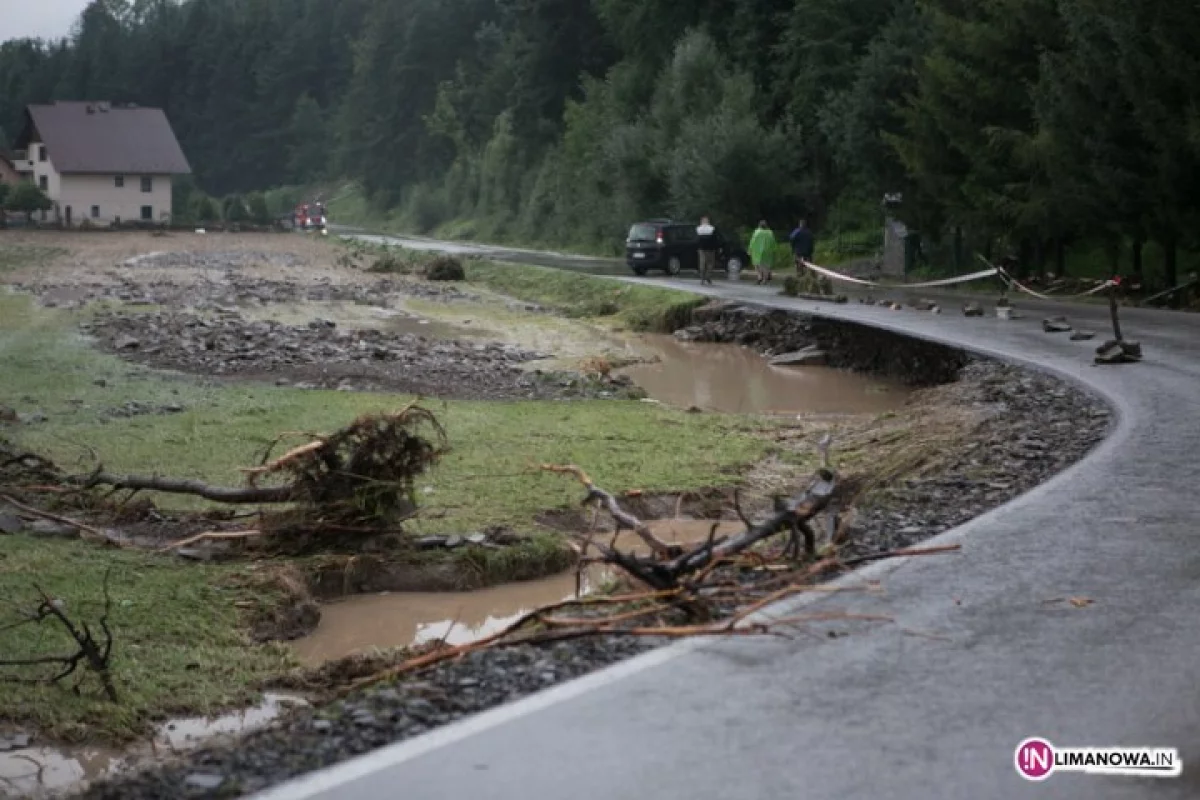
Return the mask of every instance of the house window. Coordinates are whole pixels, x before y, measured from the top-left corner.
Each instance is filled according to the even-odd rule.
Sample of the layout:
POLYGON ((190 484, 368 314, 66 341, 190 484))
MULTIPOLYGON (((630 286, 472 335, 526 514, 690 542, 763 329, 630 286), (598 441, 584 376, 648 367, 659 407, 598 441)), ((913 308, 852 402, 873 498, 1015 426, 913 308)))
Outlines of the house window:
POLYGON ((153 221, 153 211, 152 206, 141 206, 141 219, 145 221, 153 221))
POLYGON ((143 176, 141 179, 141 191, 144 193, 149 193, 153 191, 153 180, 151 176, 143 176))
POLYGON ((47 148, 44 144, 39 146, 39 162, 46 162, 48 157, 47 154, 47 148))
POLYGON ((117 188, 123 188, 125 179, 123 175, 118 175, 114 177, 114 186, 117 188))
POLYGON ((38 182, 39 188, 44 192, 48 191, 48 176, 43 175, 38 177, 38 182))
POLYGON ((97 205, 93 205, 91 208, 91 218, 100 218, 100 207, 97 205))

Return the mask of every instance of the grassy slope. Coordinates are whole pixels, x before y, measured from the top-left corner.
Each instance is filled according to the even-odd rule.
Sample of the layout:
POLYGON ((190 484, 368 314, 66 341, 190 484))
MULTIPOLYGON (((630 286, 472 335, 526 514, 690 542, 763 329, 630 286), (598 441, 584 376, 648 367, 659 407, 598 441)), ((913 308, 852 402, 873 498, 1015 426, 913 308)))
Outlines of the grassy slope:
POLYGON ((468 280, 507 295, 553 308, 569 316, 588 317, 609 317, 615 322, 636 330, 668 332, 685 323, 692 309, 704 303, 706 299, 689 293, 653 287, 617 283, 612 280, 558 269, 479 261, 472 261, 467 266, 468 280))

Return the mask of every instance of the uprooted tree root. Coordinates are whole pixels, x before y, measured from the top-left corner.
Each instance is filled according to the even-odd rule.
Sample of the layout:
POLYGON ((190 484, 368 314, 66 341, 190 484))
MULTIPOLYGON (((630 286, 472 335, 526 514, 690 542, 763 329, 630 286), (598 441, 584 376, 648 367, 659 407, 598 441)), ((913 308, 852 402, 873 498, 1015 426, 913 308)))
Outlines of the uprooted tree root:
MULTIPOLYGON (((395 525, 416 513, 414 482, 447 452, 447 434, 433 413, 415 403, 393 413, 364 415, 332 434, 312 436, 311 440, 271 460, 271 450, 289 434, 281 435, 262 455, 259 465, 240 470, 247 476, 245 487, 216 487, 203 482, 152 476, 118 475, 99 469, 78 481, 86 489, 105 485, 115 491, 153 491, 191 495, 218 502, 233 504, 293 504, 293 509, 275 519, 288 529, 322 529, 348 531, 377 531, 395 525), (259 485, 266 480, 275 481, 273 485, 259 485)), ((194 542, 204 538, 246 538, 260 534, 259 530, 205 534, 188 540, 194 542)))

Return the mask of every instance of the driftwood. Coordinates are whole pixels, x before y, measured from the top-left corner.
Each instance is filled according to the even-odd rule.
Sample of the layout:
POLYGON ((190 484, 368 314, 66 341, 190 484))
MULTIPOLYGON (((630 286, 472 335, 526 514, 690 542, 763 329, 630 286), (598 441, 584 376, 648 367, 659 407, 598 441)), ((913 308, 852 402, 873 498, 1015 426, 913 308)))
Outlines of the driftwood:
POLYGON ((800 538, 803 537, 805 555, 816 556, 816 535, 809 523, 812 518, 827 507, 837 486, 836 474, 828 468, 828 437, 820 443, 824 464, 802 491, 787 499, 777 501, 773 515, 755 524, 742 513, 739 499, 735 494, 735 508, 746 526, 745 532, 734 536, 715 537, 716 523, 706 543, 688 550, 669 545, 652 536, 645 523, 620 507, 614 496, 596 486, 580 467, 573 465, 543 465, 542 470, 574 475, 588 491, 583 503, 602 503, 617 522, 618 530, 625 528, 638 532, 654 551, 649 558, 622 552, 613 543, 606 546, 593 541, 590 534, 583 544, 584 556, 589 546, 601 553, 604 561, 618 566, 651 588, 660 591, 670 591, 684 586, 684 579, 719 561, 736 555, 781 532, 790 533, 785 553, 799 559, 800 538))
POLYGON ((98 622, 103 635, 103 643, 97 640, 86 622, 76 625, 67 615, 62 602, 34 585, 42 601, 35 611, 26 615, 22 620, 3 627, 7 629, 27 624, 37 624, 49 619, 55 620, 63 626, 77 645, 77 651, 69 655, 35 657, 23 659, 0 659, 0 668, 16 668, 58 664, 63 669, 51 677, 43 679, 9 679, 21 683, 53 684, 74 673, 81 663, 98 676, 108 698, 113 702, 118 702, 118 697, 110 670, 110 659, 113 637, 107 622, 112 600, 108 588, 109 574, 106 570, 103 582, 104 600, 104 611, 98 622))
POLYGON ((681 548, 662 541, 640 520, 633 515, 622 509, 614 496, 608 492, 596 486, 584 470, 574 465, 547 465, 541 468, 551 472, 573 474, 589 493, 584 502, 597 502, 603 505, 617 523, 617 533, 625 529, 633 531, 649 546, 654 553, 662 555, 679 555, 681 548))
POLYGON ((245 487, 215 486, 201 481, 167 477, 112 474, 101 469, 71 481, 87 489, 105 485, 113 490, 152 491, 195 496, 218 503, 262 505, 292 503, 324 524, 354 524, 367 527, 392 524, 411 516, 415 509, 414 481, 446 453, 445 431, 432 413, 413 403, 394 413, 363 415, 337 431, 294 448, 269 462, 270 448, 263 454, 260 465, 240 470, 247 476, 245 487), (258 480, 266 476, 282 477, 285 482, 272 486, 258 486, 258 480))
POLYGON ((88 475, 84 484, 88 488, 104 485, 117 490, 157 491, 166 493, 190 495, 216 502, 231 504, 269 504, 290 502, 293 498, 294 491, 292 486, 266 487, 231 487, 213 486, 202 481, 151 476, 122 475, 101 471, 88 475))

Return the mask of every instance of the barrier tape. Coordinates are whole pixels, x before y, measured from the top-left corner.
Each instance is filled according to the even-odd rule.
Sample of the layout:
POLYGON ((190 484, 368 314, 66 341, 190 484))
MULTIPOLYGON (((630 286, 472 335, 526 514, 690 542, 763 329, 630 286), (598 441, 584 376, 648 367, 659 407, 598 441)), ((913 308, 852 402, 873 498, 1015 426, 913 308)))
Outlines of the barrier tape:
POLYGON ((944 286, 967 282, 1002 274, 1002 269, 989 265, 989 269, 967 275, 944 279, 911 284, 885 284, 857 278, 830 270, 812 263, 806 260, 802 260, 803 265, 816 272, 832 279, 861 285, 889 289, 911 289, 944 286))
POLYGON ((1072 295, 1059 295, 1053 296, 1040 293, 1029 288, 1020 283, 1003 269, 990 264, 982 255, 978 255, 979 259, 997 272, 997 273, 1008 285, 1037 298, 1051 301, 1076 299, 1092 295, 1109 288, 1118 285, 1111 279, 1089 290, 1072 295))

